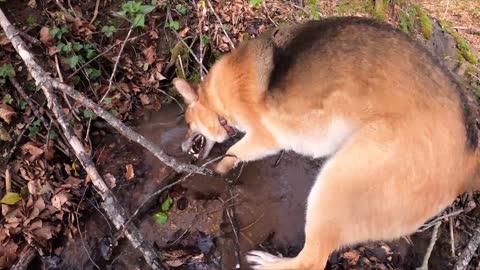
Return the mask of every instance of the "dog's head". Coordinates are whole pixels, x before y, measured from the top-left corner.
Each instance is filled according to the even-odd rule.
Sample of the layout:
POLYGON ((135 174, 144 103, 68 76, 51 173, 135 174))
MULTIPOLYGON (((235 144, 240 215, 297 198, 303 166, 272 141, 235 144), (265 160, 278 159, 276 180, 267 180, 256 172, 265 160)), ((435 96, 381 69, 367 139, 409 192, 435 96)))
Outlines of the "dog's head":
POLYGON ((188 130, 185 136, 185 140, 181 144, 182 151, 187 152, 198 159, 203 159, 207 157, 214 144, 223 142, 228 139, 229 135, 218 115, 210 108, 202 89, 202 85, 197 86, 193 86, 185 80, 176 78, 173 82, 174 85, 183 98, 187 107, 185 114, 185 119, 188 125, 188 130))

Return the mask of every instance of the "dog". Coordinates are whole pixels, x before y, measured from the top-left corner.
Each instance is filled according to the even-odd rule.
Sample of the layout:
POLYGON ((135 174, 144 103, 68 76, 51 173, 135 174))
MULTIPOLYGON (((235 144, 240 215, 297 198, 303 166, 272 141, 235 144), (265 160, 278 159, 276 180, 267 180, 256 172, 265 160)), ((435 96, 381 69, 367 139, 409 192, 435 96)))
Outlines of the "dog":
POLYGON ((312 158, 327 157, 307 198, 305 241, 302 251, 294 258, 277 257, 262 251, 250 251, 245 258, 253 269, 324 269, 331 252, 340 247, 370 240, 390 240, 412 233, 427 220, 448 206, 459 195, 466 191, 479 189, 479 165, 478 132, 473 109, 461 81, 444 68, 424 47, 388 24, 374 20, 354 17, 339 17, 275 29, 246 42, 216 62, 203 82, 195 86, 182 79, 174 79, 174 85, 188 106, 185 116, 189 129, 181 146, 184 151, 190 151, 195 144, 198 159, 206 158, 214 144, 224 142, 236 128, 246 135, 229 149, 226 156, 212 168, 223 176, 239 163, 257 160, 284 150, 293 151, 312 158))

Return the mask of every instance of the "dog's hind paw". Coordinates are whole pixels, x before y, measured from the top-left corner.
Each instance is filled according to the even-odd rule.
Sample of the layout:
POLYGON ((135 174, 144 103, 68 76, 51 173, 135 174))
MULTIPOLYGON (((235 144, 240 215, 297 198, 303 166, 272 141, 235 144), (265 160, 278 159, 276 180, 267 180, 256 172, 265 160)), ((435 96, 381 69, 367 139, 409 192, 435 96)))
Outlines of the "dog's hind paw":
POLYGON ((268 269, 268 265, 274 264, 286 259, 287 258, 284 258, 278 257, 266 252, 253 250, 247 253, 246 258, 247 261, 251 268, 256 270, 259 269, 268 269))

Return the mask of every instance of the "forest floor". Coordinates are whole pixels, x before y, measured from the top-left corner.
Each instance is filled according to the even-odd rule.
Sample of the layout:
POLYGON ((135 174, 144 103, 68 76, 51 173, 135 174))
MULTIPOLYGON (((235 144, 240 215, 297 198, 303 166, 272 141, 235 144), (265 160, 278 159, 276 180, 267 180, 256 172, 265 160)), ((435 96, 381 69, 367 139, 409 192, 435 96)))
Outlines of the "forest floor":
MULTIPOLYGON (((139 2, 114 0, 79 1, 75 0, 0 0, 0 7, 16 28, 41 66, 54 77, 72 86, 123 122, 160 146, 167 154, 187 164, 191 159, 180 151, 179 145, 186 129, 179 97, 171 83, 172 78, 183 77, 197 84, 215 60, 240 44, 275 26, 334 16, 356 15, 385 20, 413 36, 444 61, 445 65, 468 82, 473 97, 480 94, 480 71, 478 61, 480 46, 480 1, 476 0, 375 0, 298 0, 290 1, 268 0, 156 0, 139 2)), ((74 154, 44 96, 3 31, 0 36, 0 194, 1 202, 0 229, 0 269, 9 269, 15 264, 22 269, 142 269, 146 264, 141 253, 119 234, 101 208, 101 201, 86 171, 74 154), (22 266, 17 262, 32 253, 32 257, 22 266)), ((286 256, 294 256, 303 245, 305 199, 323 160, 312 160, 288 153, 282 156, 249 163, 234 186, 211 177, 196 175, 156 196, 143 208, 133 221, 145 238, 161 256, 164 265, 176 269, 232 269, 238 262, 246 269, 243 254, 254 247, 286 256)), ((125 138, 89 109, 83 108, 79 101, 58 92, 67 119, 108 186, 129 216, 155 192, 180 177, 146 150, 125 138)), ((428 222, 414 235, 393 241, 365 243, 342 249, 331 255, 326 269, 414 269, 420 266, 425 255, 435 223, 441 222, 436 243, 429 261, 430 269, 451 269, 473 235, 480 220, 479 196, 475 194, 463 194, 437 218, 428 222)), ((480 261, 476 252, 467 269, 480 269, 480 261)), ((222 154, 228 148, 224 145, 214 147, 213 156, 222 154)))

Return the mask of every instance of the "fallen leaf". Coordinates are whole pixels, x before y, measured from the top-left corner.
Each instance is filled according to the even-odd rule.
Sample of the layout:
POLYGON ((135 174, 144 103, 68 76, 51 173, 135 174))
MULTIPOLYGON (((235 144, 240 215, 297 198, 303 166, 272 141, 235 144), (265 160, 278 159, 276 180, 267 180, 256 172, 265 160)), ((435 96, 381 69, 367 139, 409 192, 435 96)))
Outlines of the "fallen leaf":
POLYGON ((147 105, 150 104, 150 98, 145 94, 140 94, 140 99, 143 105, 147 105))
POLYGON ((0 140, 3 141, 10 141, 12 140, 11 137, 5 128, 0 124, 0 140))
POLYGON ((28 153, 30 154, 30 158, 28 160, 32 162, 38 159, 44 152, 41 148, 37 147, 33 142, 29 142, 25 144, 21 147, 21 148, 24 153, 28 153))
POLYGON ((128 164, 127 166, 126 164, 126 171, 125 176, 127 180, 130 180, 134 178, 135 177, 133 165, 132 164, 128 164))
POLYGON ((16 261, 17 257, 17 253, 18 245, 16 244, 11 240, 5 245, 0 245, 0 269, 10 269, 14 262, 16 261))
POLYGON ((179 32, 179 36, 183 38, 185 37, 190 29, 189 27, 185 27, 184 29, 179 32))
POLYGON ((358 261, 360 258, 360 253, 358 251, 354 250, 351 250, 346 252, 342 254, 341 253, 341 257, 345 258, 349 263, 351 265, 356 265, 358 261))
POLYGON ((69 200, 70 196, 66 191, 62 191, 54 196, 51 201, 53 206, 59 210, 61 210, 63 205, 69 200))
POLYGON ((40 41, 46 45, 49 46, 51 46, 54 39, 53 36, 51 36, 49 32, 49 28, 45 27, 42 27, 40 31, 40 41))
POLYGON ((20 194, 12 192, 7 192, 0 201, 1 203, 9 205, 14 205, 22 199, 20 195, 20 194))
POLYGON ((155 221, 160 224, 164 224, 166 223, 168 219, 168 215, 166 213, 162 212, 157 212, 159 213, 156 213, 152 216, 155 221))
POLYGON ((30 8, 35 9, 36 9, 37 5, 36 0, 29 0, 28 4, 27 4, 30 8))
POLYGON ((16 114, 12 107, 8 105, 4 104, 0 104, 0 118, 2 118, 8 125, 11 121, 12 117, 16 114))
POLYGON ((153 46, 151 46, 143 50, 143 53, 145 57, 148 64, 150 65, 154 63, 155 62, 156 54, 155 50, 153 46))

